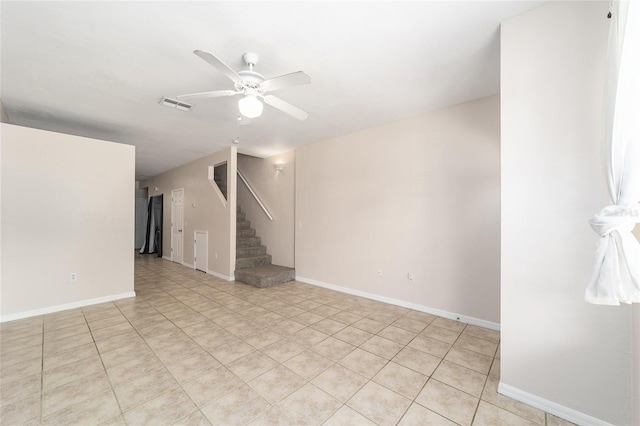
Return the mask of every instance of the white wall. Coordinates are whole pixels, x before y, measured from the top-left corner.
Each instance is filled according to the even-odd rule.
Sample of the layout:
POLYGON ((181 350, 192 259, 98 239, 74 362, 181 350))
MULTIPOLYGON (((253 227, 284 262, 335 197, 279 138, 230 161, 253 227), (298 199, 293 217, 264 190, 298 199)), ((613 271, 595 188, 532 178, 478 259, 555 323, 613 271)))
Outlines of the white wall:
POLYGON ((9 320, 115 298, 134 296, 133 266, 134 193, 135 147, 5 124, 1 124, 1 184, 2 190, 1 223, 1 298, 0 307, 2 320, 9 320), (77 272, 78 281, 70 282, 70 272, 77 272))
POLYGON ((194 267, 194 234, 195 230, 208 231, 208 272, 229 280, 233 278, 235 266, 236 210, 236 187, 237 153, 236 147, 231 147, 140 182, 140 188, 148 188, 149 197, 163 194, 163 257, 171 259, 171 190, 184 188, 183 262, 190 267, 194 267), (225 200, 217 187, 209 181, 208 167, 227 162, 227 186, 228 200, 225 200))
POLYGON ((502 208, 502 302, 501 391, 581 423, 588 423, 598 419, 618 425, 631 425, 632 360, 631 353, 631 310, 628 306, 614 307, 589 305, 584 300, 584 291, 590 276, 597 236, 589 227, 588 220, 607 203, 603 170, 601 114, 608 26, 606 2, 551 2, 503 23, 501 39, 502 208))
POLYGON ((263 159, 244 155, 238 155, 238 167, 252 186, 254 190, 269 210, 273 217, 273 222, 268 218, 243 183, 238 181, 238 204, 251 222, 262 242, 267 248, 267 252, 272 255, 273 264, 290 267, 294 267, 295 203, 294 205, 295 187, 295 151, 290 151, 272 157, 263 159), (286 163, 286 168, 282 171, 276 171, 273 165, 276 163, 286 163))
POLYGON ((499 322, 500 202, 500 171, 499 98, 494 96, 462 104, 337 138, 299 148, 296 152, 296 233, 295 250, 296 272, 299 279, 333 285, 488 322, 496 327, 499 322), (408 272, 414 275, 414 282, 408 282, 408 272))

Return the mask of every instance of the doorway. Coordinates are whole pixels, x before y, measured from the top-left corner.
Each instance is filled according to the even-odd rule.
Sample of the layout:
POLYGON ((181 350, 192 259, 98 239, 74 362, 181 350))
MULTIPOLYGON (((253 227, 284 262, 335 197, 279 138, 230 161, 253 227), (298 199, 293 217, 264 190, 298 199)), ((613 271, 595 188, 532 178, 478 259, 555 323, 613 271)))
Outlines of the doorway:
POLYGON ((171 197, 171 261, 178 263, 183 264, 183 210, 184 188, 172 190, 171 197))
POLYGON ((158 258, 163 256, 162 244, 163 212, 163 195, 150 197, 148 204, 146 231, 143 245, 140 251, 141 254, 148 253, 148 254, 157 253, 158 258))

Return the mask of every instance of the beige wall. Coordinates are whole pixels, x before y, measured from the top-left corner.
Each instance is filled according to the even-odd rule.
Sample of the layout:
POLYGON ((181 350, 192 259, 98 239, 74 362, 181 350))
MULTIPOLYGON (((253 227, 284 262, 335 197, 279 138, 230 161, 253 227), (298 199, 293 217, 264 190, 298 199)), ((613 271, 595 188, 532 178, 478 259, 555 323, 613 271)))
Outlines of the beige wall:
POLYGON ((272 255, 273 264, 290 267, 294 267, 294 246, 295 220, 294 216, 295 208, 294 202, 295 188, 295 151, 290 151, 276 156, 264 159, 243 155, 238 155, 238 166, 264 204, 273 216, 273 222, 269 219, 242 182, 238 180, 238 204, 247 215, 247 219, 251 222, 262 242, 267 248, 267 252, 272 255), (276 171, 273 165, 276 163, 286 163, 286 168, 282 171, 276 171))
POLYGON ((1 185, 2 189, 1 224, 1 320, 14 319, 117 298, 134 296, 132 243, 134 222, 135 147, 10 125, 1 124, 1 185), (70 272, 77 272, 77 281, 70 282, 70 272))
POLYGON ((499 98, 495 96, 459 105, 300 148, 296 152, 296 232, 295 251, 296 273, 300 280, 337 286, 427 308, 467 320, 480 320, 496 327, 499 322, 500 202, 500 171, 499 98), (408 273, 414 274, 414 283, 408 280, 408 273))
POLYGON ((551 411, 580 424, 594 424, 596 419, 619 425, 631 425, 632 360, 631 349, 631 309, 627 306, 614 307, 590 305, 584 301, 584 291, 590 277, 597 235, 590 229, 587 221, 607 203, 602 159, 601 118, 608 26, 606 2, 551 2, 503 23, 501 41, 502 171, 502 301, 501 392, 551 411))
POLYGON ((232 279, 235 268, 236 198, 236 184, 237 152, 235 146, 224 150, 189 163, 148 179, 139 183, 141 188, 147 187, 149 197, 164 194, 163 217, 163 254, 166 259, 171 259, 171 192, 175 189, 184 188, 184 197, 183 260, 185 265, 194 267, 194 234, 195 230, 208 231, 208 272, 226 279, 232 279), (227 161, 228 200, 224 199, 216 185, 209 181, 208 168, 227 161))

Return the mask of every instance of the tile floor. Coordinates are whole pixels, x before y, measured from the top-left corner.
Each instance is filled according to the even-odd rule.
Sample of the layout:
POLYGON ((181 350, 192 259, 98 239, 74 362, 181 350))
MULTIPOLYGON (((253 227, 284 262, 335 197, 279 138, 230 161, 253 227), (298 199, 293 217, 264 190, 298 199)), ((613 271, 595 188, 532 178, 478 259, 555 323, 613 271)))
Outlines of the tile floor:
POLYGON ((232 283, 150 256, 136 256, 135 286, 138 297, 1 324, 0 424, 5 425, 210 425, 528 425, 567 425, 565 421, 496 393, 499 374, 499 333, 411 310, 296 282, 263 289, 232 283))

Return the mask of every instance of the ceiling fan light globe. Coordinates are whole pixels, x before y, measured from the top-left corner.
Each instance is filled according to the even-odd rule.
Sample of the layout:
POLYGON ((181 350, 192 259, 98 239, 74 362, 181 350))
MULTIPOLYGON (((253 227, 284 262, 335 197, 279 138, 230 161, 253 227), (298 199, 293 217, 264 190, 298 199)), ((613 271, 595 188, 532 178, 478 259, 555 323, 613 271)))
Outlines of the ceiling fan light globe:
POLYGON ((239 111, 242 115, 248 118, 254 118, 258 117, 262 114, 263 106, 262 102, 259 101, 256 96, 252 95, 246 95, 238 101, 238 105, 239 111))

